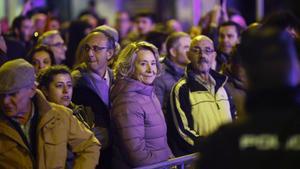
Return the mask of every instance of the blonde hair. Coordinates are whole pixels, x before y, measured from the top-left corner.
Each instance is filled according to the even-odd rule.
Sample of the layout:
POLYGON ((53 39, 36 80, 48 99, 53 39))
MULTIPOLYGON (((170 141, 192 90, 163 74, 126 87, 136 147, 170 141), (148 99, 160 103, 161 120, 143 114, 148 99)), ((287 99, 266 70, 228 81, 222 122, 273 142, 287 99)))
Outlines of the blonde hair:
POLYGON ((137 52, 141 50, 148 50, 152 52, 154 54, 156 62, 157 68, 157 75, 159 75, 161 71, 161 66, 159 62, 159 55, 158 50, 153 44, 143 41, 139 42, 134 42, 129 44, 119 53, 118 58, 115 64, 114 69, 114 74, 115 74, 117 78, 128 77, 129 77, 133 74, 135 70, 135 66, 134 62, 136 61, 137 57, 137 52))

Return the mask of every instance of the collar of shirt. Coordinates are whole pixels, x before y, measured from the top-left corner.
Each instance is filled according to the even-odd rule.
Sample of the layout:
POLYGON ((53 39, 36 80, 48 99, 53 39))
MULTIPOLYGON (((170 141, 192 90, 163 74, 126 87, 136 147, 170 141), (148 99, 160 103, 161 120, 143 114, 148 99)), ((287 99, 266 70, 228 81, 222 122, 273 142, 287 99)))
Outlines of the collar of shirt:
POLYGON ((105 74, 103 78, 97 74, 93 72, 90 72, 91 77, 95 80, 97 81, 98 80, 105 80, 108 87, 109 85, 110 87, 110 82, 109 78, 110 80, 109 74, 107 69, 105 72, 105 74))
POLYGON ((209 92, 214 93, 214 87, 216 86, 216 82, 212 76, 210 74, 208 78, 209 78, 207 81, 203 79, 200 75, 196 75, 195 78, 195 80, 206 88, 209 92))
POLYGON ((31 120, 33 119, 35 110, 35 106, 33 104, 32 102, 32 107, 31 116, 26 123, 27 124, 21 125, 20 126, 23 132, 26 137, 26 138, 30 143, 30 136, 29 132, 30 134, 31 120))

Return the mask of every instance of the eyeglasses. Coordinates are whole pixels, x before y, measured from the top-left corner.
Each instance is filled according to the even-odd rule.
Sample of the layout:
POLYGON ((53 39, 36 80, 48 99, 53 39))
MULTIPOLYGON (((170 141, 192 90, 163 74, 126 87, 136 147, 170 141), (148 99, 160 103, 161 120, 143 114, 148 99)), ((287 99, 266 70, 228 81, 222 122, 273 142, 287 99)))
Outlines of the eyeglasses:
POLYGON ((209 55, 214 52, 215 52, 215 50, 210 48, 206 48, 202 49, 199 47, 194 47, 190 49, 192 50, 191 51, 197 54, 202 54, 209 55))
POLYGON ((101 51, 102 50, 109 48, 107 47, 103 47, 94 45, 94 46, 85 45, 83 48, 86 52, 89 52, 91 50, 96 53, 101 51))
POLYGON ((65 44, 60 42, 52 44, 49 44, 47 45, 55 47, 60 48, 65 47, 65 44))

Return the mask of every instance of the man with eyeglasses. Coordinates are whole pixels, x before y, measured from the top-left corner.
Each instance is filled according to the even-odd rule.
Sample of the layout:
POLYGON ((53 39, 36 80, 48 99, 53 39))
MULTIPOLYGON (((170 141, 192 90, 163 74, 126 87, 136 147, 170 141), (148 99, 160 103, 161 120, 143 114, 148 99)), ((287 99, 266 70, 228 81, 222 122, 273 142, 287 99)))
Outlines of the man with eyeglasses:
POLYGON ((81 43, 82 43, 83 57, 84 62, 78 66, 76 70, 72 72, 73 80, 74 78, 73 102, 77 104, 86 106, 91 108, 94 113, 95 121, 95 132, 100 132, 100 134, 96 133, 96 137, 99 139, 103 146, 103 149, 101 149, 101 154, 100 165, 104 166, 104 168, 110 168, 110 141, 109 126, 110 128, 109 119, 109 111, 110 107, 109 96, 109 91, 110 87, 113 83, 113 75, 112 71, 108 67, 109 60, 114 56, 118 49, 118 33, 115 29, 105 25, 103 25, 96 28, 83 39, 81 43))
POLYGON ((65 44, 64 45, 64 41, 61 36, 59 32, 60 31, 55 30, 49 31, 48 31, 41 35, 38 40, 37 45, 44 45, 49 47, 52 51, 54 55, 56 65, 57 64, 62 64, 63 62, 66 58, 66 52, 67 48, 65 44))
POLYGON ((170 98, 169 112, 173 120, 173 124, 167 129, 171 137, 168 138, 173 152, 176 156, 180 156, 195 152, 198 145, 201 144, 205 137, 212 133, 221 125, 232 121, 235 117, 236 112, 231 98, 224 88, 224 86, 227 81, 227 77, 218 73, 211 69, 212 64, 216 57, 216 53, 214 49, 213 41, 206 36, 200 35, 193 38, 187 55, 191 62, 187 67, 185 76, 178 81, 172 88, 170 98))

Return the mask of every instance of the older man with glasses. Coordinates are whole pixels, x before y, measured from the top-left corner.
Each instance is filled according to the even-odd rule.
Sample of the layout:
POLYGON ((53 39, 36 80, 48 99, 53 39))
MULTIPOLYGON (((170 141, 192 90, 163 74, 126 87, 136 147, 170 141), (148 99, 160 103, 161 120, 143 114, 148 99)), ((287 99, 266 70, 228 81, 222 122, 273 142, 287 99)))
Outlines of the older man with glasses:
POLYGON ((178 81, 173 87, 171 91, 169 108, 168 113, 172 122, 169 127, 169 143, 174 155, 179 156, 195 152, 196 151, 195 147, 201 143, 205 137, 212 133, 221 125, 232 121, 235 117, 236 112, 231 97, 225 90, 224 86, 227 81, 227 77, 216 72, 211 69, 212 65, 216 58, 216 54, 212 40, 206 36, 201 35, 192 39, 189 51, 186 53, 191 62, 187 67, 185 76, 178 81))
POLYGON ((66 58, 66 52, 67 48, 64 42, 64 41, 61 36, 59 31, 55 30, 51 30, 53 31, 48 31, 43 34, 43 35, 39 37, 37 44, 38 45, 44 45, 49 47, 53 53, 54 55, 56 65, 57 64, 62 64, 63 62, 66 58))
POLYGON ((76 70, 71 73, 74 79, 73 102, 77 104, 86 106, 91 108, 94 113, 95 121, 95 128, 99 134, 96 133, 96 136, 100 141, 104 147, 101 153, 102 155, 100 160, 100 164, 107 167, 103 168, 109 168, 110 155, 109 126, 109 111, 110 107, 109 96, 109 91, 110 87, 113 83, 113 75, 112 71, 108 67, 109 60, 113 57, 116 52, 118 48, 118 34, 115 29, 105 25, 103 25, 96 28, 81 41, 81 47, 82 53, 83 63, 78 66, 76 70))

